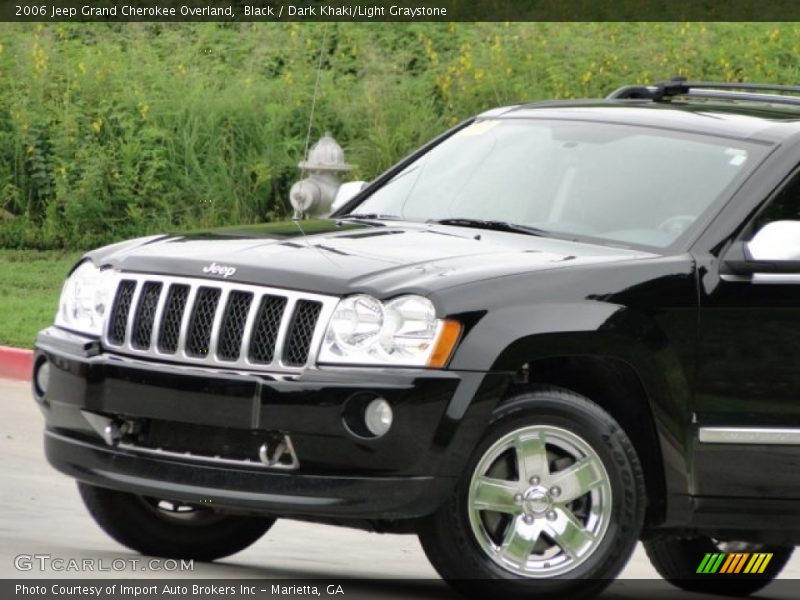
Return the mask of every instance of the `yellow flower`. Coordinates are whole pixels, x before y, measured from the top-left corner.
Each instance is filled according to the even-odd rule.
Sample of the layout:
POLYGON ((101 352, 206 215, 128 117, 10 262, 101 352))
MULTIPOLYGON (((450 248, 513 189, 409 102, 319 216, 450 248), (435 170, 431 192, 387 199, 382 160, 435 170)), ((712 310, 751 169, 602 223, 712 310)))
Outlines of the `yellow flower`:
POLYGON ((100 133, 103 127, 103 120, 104 119, 100 118, 92 122, 91 126, 95 133, 98 134, 100 133))
POLYGON ((145 103, 140 103, 139 107, 140 111, 140 113, 143 119, 147 119, 149 111, 149 105, 145 103))
POLYGON ((86 67, 84 63, 82 62, 81 61, 78 65, 78 67, 81 73, 85 73, 86 71, 86 67))
POLYGON ((37 44, 34 46, 33 53, 34 63, 34 67, 36 71, 43 71, 46 67, 47 63, 45 51, 37 44))

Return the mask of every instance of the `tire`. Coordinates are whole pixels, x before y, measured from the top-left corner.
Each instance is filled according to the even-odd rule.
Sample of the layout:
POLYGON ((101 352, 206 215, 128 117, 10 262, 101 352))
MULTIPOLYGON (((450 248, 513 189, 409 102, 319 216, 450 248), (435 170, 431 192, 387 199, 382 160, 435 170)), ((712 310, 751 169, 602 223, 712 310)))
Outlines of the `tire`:
POLYGON ((687 538, 669 537, 650 540, 644 543, 645 550, 652 564, 662 577, 677 587, 687 591, 738 596, 744 596, 757 592, 777 577, 792 555, 793 547, 752 544, 740 542, 719 542, 709 537, 698 536, 687 538), (751 560, 759 560, 752 557, 744 557, 740 559, 743 565, 738 573, 720 573, 729 557, 723 557, 715 568, 710 565, 710 561, 703 562, 707 554, 717 554, 722 552, 727 554, 738 553, 773 553, 763 573, 744 573, 751 560), (698 573, 702 564, 709 565, 709 569, 717 572, 698 573))
POLYGON ((274 519, 220 514, 208 508, 154 499, 98 487, 79 482, 78 487, 84 503, 97 524, 111 537, 121 544, 142 554, 177 559, 193 559, 201 561, 210 561, 230 555, 245 549, 261 537, 274 524, 274 519))
POLYGON ((637 453, 624 431, 608 413, 583 396, 558 388, 544 388, 515 397, 499 406, 482 440, 469 460, 467 470, 448 501, 421 525, 419 535, 424 551, 437 572, 462 594, 472 597, 581 598, 597 594, 609 584, 627 564, 642 529, 646 499, 644 479, 637 453))

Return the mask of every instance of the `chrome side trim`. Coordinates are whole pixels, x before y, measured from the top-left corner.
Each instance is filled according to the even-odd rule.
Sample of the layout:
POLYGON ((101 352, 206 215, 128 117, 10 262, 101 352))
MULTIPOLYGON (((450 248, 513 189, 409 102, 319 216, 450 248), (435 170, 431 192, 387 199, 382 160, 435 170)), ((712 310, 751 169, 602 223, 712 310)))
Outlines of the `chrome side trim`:
POLYGON ((753 283, 758 284, 800 284, 800 274, 788 273, 758 273, 753 276, 753 283))
POLYGON ((698 432, 698 438, 701 443, 716 444, 778 445, 800 445, 800 428, 761 428, 745 427, 741 428, 731 427, 701 427, 698 432))
POLYGON ((724 274, 720 274, 720 279, 727 282, 744 283, 752 281, 752 277, 734 274, 722 273, 724 274))
POLYGON ((782 284, 795 285, 800 285, 800 274, 788 273, 756 273, 751 276, 728 274, 721 274, 720 277, 723 281, 745 283, 749 282, 755 285, 762 285, 769 284, 778 285, 782 284))

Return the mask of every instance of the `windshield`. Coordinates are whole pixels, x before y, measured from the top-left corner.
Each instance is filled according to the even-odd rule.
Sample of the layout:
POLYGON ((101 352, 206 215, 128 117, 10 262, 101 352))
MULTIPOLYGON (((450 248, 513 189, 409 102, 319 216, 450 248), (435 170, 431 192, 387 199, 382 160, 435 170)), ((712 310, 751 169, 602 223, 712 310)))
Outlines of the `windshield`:
POLYGON ((551 233, 657 247, 669 246, 757 163, 766 151, 763 145, 688 133, 608 123, 511 119, 478 121, 461 130, 400 171, 350 212, 401 218, 414 221, 467 220, 505 222, 551 233))

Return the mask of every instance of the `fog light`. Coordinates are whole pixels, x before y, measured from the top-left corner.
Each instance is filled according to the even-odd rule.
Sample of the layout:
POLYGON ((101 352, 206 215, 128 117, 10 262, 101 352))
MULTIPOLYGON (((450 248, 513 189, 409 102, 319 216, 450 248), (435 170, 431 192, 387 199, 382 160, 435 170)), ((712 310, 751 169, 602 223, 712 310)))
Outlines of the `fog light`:
POLYGON ((369 403, 366 408, 364 414, 365 424, 370 433, 377 437, 381 436, 388 432, 392 424, 393 418, 393 412, 388 402, 381 398, 376 398, 369 403))
POLYGON ((46 394, 50 373, 50 365, 48 360, 44 359, 37 366, 34 376, 34 381, 36 388, 37 396, 42 397, 46 394))

